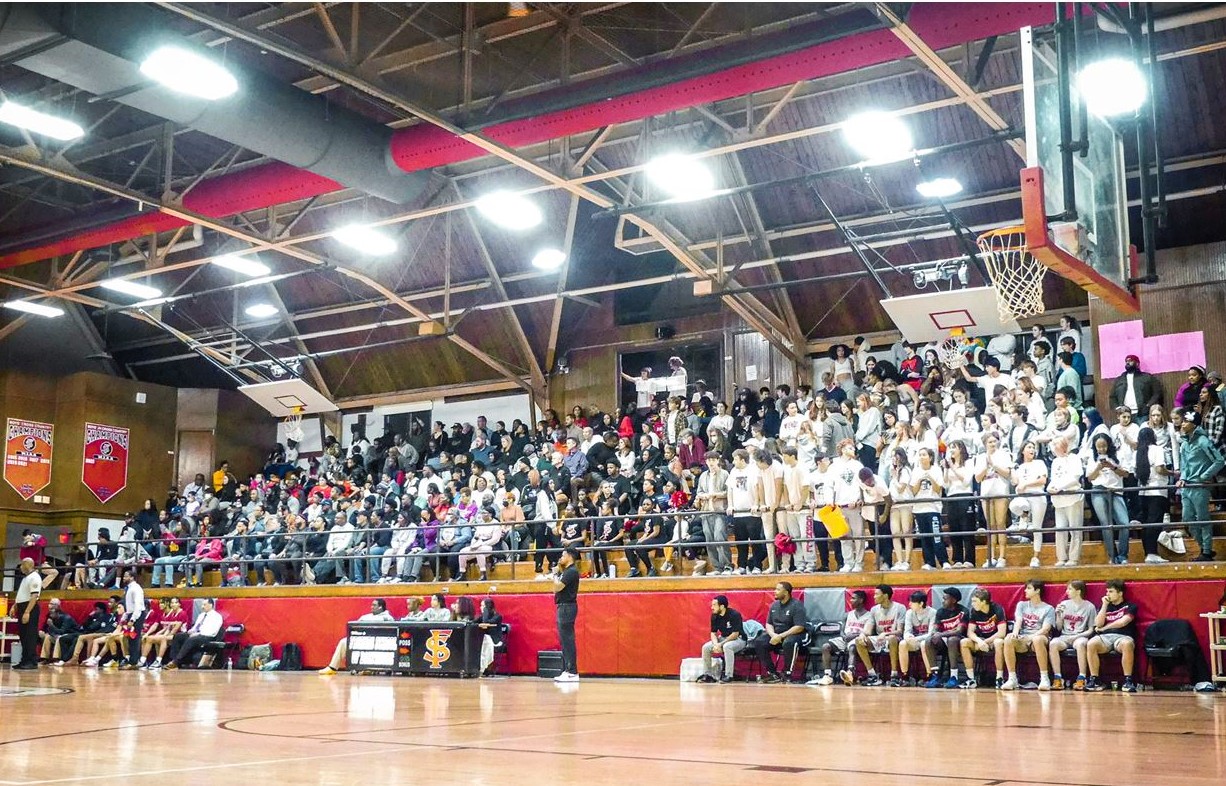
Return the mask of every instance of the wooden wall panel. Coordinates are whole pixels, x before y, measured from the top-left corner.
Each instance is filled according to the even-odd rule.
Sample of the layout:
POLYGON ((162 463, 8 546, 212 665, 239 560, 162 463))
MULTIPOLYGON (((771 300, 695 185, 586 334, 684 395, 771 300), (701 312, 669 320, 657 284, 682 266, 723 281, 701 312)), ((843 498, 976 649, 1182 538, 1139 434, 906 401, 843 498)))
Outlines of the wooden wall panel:
POLYGON ((228 460, 240 481, 244 474, 258 472, 263 466, 269 452, 276 441, 277 419, 239 392, 218 390, 218 412, 214 461, 228 460))
MULTIPOLYGON (((1157 260, 1160 283, 1141 288, 1142 319, 1146 336, 1193 331, 1204 331, 1207 366, 1209 370, 1226 370, 1226 333, 1221 328, 1226 308, 1226 242, 1159 251, 1157 260)), ((1098 299, 1091 299, 1091 323, 1096 329, 1098 325, 1137 319, 1134 315, 1121 315, 1098 299)), ((1108 404, 1111 382, 1122 373, 1122 369, 1097 369, 1093 372, 1104 381, 1096 386, 1096 404, 1104 411, 1108 404)), ((1164 388, 1167 407, 1173 406, 1175 392, 1186 379, 1186 372, 1158 374, 1164 388)))

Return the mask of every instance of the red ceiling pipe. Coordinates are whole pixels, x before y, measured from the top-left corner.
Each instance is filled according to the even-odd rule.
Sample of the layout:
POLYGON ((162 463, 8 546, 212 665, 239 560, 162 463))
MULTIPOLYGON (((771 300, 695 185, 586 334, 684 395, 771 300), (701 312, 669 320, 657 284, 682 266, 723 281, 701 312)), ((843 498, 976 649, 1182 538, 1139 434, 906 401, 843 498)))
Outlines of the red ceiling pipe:
MULTIPOLYGON (((514 148, 699 105, 909 57, 910 51, 887 29, 863 33, 668 85, 527 119, 492 125, 481 132, 490 138, 514 148)), ((185 200, 185 207, 215 218, 328 193, 341 187, 334 181, 278 162, 203 181, 185 200)), ((1055 17, 1052 3, 928 3, 915 5, 907 23, 931 47, 937 50, 996 35, 1005 35, 1026 26, 1050 25, 1055 17)), ((389 158, 404 171, 417 171, 469 160, 485 155, 482 149, 425 123, 395 132, 389 151, 389 158)), ((0 256, 0 269, 183 226, 182 220, 158 214, 138 216, 51 243, 0 256)))

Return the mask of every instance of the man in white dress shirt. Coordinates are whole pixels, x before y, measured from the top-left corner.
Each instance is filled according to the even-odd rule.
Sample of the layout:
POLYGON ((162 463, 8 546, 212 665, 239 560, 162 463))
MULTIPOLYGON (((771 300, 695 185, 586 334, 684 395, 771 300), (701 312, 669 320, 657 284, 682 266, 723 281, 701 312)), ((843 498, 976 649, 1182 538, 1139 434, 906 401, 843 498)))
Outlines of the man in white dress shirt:
POLYGON ((169 648, 170 660, 164 668, 170 670, 176 669, 189 660, 204 644, 214 640, 222 630, 223 618, 215 609, 215 601, 206 598, 203 602, 203 610, 187 631, 175 634, 169 648))

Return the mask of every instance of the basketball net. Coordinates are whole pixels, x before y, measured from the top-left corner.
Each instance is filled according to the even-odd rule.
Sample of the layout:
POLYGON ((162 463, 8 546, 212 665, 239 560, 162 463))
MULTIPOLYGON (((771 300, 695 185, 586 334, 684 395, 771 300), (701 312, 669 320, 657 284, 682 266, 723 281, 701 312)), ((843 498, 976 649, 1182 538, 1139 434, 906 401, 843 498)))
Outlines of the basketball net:
POLYGON ((1023 226, 1012 226, 986 232, 978 237, 978 245, 985 260, 990 278, 995 289, 998 311, 1002 320, 1015 320, 1036 315, 1045 312, 1043 300, 1043 280, 1048 268, 1030 253, 1026 245, 1025 230, 1023 226))
POLYGON ((292 414, 285 418, 284 422, 285 426, 285 437, 287 441, 292 441, 299 444, 303 441, 304 433, 301 424, 302 407, 295 407, 292 414))
POLYGON ((957 369, 965 366, 967 362, 965 351, 966 345, 964 328, 953 328, 950 337, 939 344, 936 351, 942 364, 949 369, 957 369))

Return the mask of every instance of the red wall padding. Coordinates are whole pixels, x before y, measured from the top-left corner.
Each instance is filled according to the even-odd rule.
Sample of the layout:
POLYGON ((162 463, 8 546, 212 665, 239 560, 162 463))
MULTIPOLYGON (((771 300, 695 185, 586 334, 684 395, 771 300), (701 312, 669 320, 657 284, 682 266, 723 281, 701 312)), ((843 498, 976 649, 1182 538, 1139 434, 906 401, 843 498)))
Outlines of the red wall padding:
MULTIPOLYGON (((585 674, 666 676, 678 674, 681 658, 698 656, 701 645, 709 637, 710 592, 582 593, 577 631, 580 670, 585 674)), ((325 665, 338 639, 345 633, 345 623, 369 611, 370 597, 223 598, 217 606, 229 625, 240 622, 246 625, 245 643, 296 641, 303 646, 306 665, 315 668, 325 665)), ((1128 598, 1139 606, 1139 625, 1141 632, 1155 619, 1183 618, 1192 622, 1204 651, 1208 652, 1207 627, 1199 614, 1216 609, 1224 587, 1221 581, 1128 582, 1128 598)), ((552 596, 547 594, 494 595, 499 612, 512 627, 505 671, 524 674, 535 673, 537 650, 558 649, 552 596)), ((772 591, 727 591, 731 605, 747 617, 764 621, 773 595, 772 591)), ((988 587, 1010 615, 1023 596, 1021 584, 988 587)), ((68 611, 81 620, 92 606, 92 601, 71 600, 64 603, 68 611)), ((1048 584, 1044 598, 1053 605, 1063 598, 1064 585, 1048 584)), ((1088 599, 1098 606, 1105 592, 1102 582, 1088 584, 1088 599)), ((389 598, 389 608, 397 617, 405 614, 406 598, 389 598)), ((903 602, 914 589, 928 591, 928 587, 895 587, 894 599, 903 602)))

